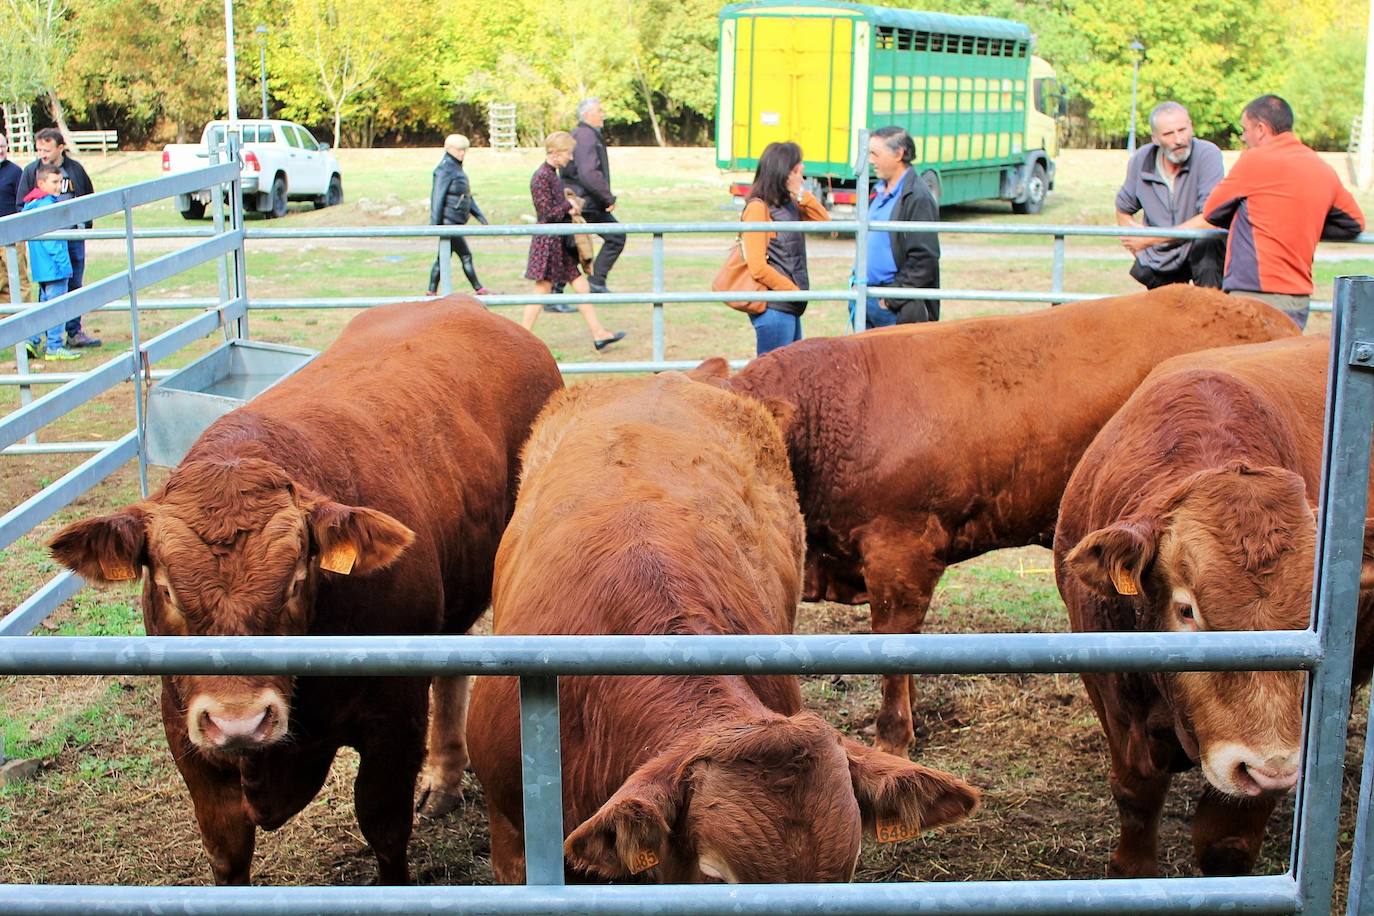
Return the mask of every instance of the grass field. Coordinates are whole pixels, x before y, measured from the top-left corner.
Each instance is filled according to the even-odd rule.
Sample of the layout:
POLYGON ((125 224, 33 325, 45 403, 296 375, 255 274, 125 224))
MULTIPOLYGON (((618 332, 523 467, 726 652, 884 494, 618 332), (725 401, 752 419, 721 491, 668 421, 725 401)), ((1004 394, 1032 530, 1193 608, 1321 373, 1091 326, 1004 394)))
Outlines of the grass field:
MULTIPOLYGON (((1090 706, 1074 676, 919 677, 915 705, 919 760, 960 773, 985 791, 984 807, 971 821, 910 843, 865 848, 858 877, 865 881, 1095 877, 1101 874, 1114 837, 1115 813, 1106 788, 1106 750, 1090 706)), ((0 677, 0 729, 8 755, 45 761, 38 779, 0 792, 0 882, 204 884, 209 875, 185 792, 165 750, 152 678, 0 677)), ((432 242, 319 240, 306 242, 253 241, 249 247, 249 287, 252 298, 420 294, 427 279, 432 242)), ((991 554, 950 569, 936 596, 927 628, 932 632, 1062 632, 1067 623, 1043 549, 1025 548, 991 554)), ((374 867, 353 820, 350 785, 357 757, 346 751, 320 798, 282 830, 260 838, 255 873, 264 884, 364 883, 374 867)), ((624 221, 737 219, 709 150, 613 149, 612 167, 624 221)), ((415 225, 426 222, 428 183, 438 150, 341 151, 347 202, 319 212, 297 205, 277 226, 415 225)), ((943 211, 951 226, 996 223, 1107 224, 1125 160, 1121 151, 1069 151, 1061 158, 1058 187, 1040 218, 1013 217, 1007 204, 992 202, 943 211)), ((944 235, 943 284, 950 288, 1049 290, 1049 239, 944 235)), ((420 822, 412 848, 414 877, 424 883, 486 883, 492 879, 480 787, 471 782, 467 807, 443 822, 420 822)), ((57 571, 42 546, 58 525, 137 499, 137 476, 127 468, 0 555, 0 607, 10 608, 57 571)), ((667 308, 668 358, 748 357, 754 344, 747 320, 717 303, 667 308)), ((473 150, 467 164, 479 201, 495 223, 529 222, 528 178, 540 153, 473 150)), ((648 359, 650 322, 648 306, 605 306, 606 324, 631 331, 625 343, 597 355, 578 316, 544 315, 537 330, 561 360, 648 359)), ((80 593, 38 632, 64 634, 141 633, 135 589, 126 587, 80 593)), ((860 737, 870 736, 879 693, 876 677, 806 678, 805 699, 837 726, 860 737)), ((1114 242, 1069 241, 1068 291, 1130 292, 1129 259, 1114 242)), ((112 438, 133 426, 132 389, 125 385, 43 431, 43 441, 112 438)), ((325 347, 354 313, 343 309, 251 314, 255 339, 325 347)), ((724 254, 726 236, 667 240, 669 290, 703 289, 724 254)), ((77 464, 78 457, 0 457, 0 504, 12 507, 77 464)), ((483 282, 500 292, 524 292, 525 240, 480 239, 472 243, 483 282)), ((1203 781, 1193 772, 1178 778, 1163 829, 1165 873, 1190 874, 1187 815, 1203 781)), ((159 157, 151 153, 84 158, 100 190, 158 175, 159 157)), ((811 239, 813 286, 844 287, 853 257, 850 239, 811 239)), ((1337 274, 1374 273, 1374 253, 1357 246, 1323 245, 1315 273, 1323 299, 1337 274)), ((802 632, 868 632, 867 609, 819 603, 802 608, 802 632)), ((60 368, 90 368, 128 346, 129 323, 111 312, 86 318, 107 347, 60 368)), ((649 288, 649 242, 636 237, 610 279, 617 292, 649 288)), ((157 299, 214 296, 216 273, 207 265, 144 295, 157 299)), ((1347 870, 1364 714, 1352 721, 1341 870, 1347 870)), ((1292 805, 1276 814, 1260 871, 1285 871, 1292 805)), ((816 303, 804 319, 808 336, 840 333, 845 317, 842 303, 816 303)), ((123 243, 90 243, 88 278, 95 279, 123 269, 123 243)), ((950 319, 1040 307, 947 301, 944 314, 950 319)), ((168 203, 139 210, 140 227, 185 225, 168 203)), ((144 339, 190 317, 187 312, 151 311, 142 320, 144 339)), ((211 338, 175 356, 167 366, 182 365, 215 344, 211 338)), ((170 251, 170 242, 139 243, 140 260, 170 251)), ((0 386, 0 413, 18 406, 17 389, 0 386)), ((1317 316, 1308 332, 1327 333, 1329 321, 1317 316)), ((1361 196, 1360 204, 1374 213, 1374 198, 1361 196)))

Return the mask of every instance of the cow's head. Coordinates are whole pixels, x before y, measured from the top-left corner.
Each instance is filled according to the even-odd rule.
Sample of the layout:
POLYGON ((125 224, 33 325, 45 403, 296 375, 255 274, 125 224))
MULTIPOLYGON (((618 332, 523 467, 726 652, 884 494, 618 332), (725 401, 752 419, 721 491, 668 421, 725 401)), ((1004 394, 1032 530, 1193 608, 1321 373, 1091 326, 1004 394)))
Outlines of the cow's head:
MULTIPOLYGON (((321 576, 364 576, 388 565, 411 543, 413 532, 391 517, 370 509, 342 505, 298 486, 280 467, 255 458, 224 462, 192 461, 178 468, 158 495, 112 514, 69 524, 49 544, 55 558, 91 582, 102 583, 143 577, 144 626, 149 635, 306 635, 313 621, 315 592, 321 576)), ((234 753, 259 749, 286 737, 293 680, 288 676, 174 676, 172 680, 190 741, 205 753, 234 753)))
POLYGON ((679 883, 715 880, 736 883, 848 881, 854 873, 864 829, 904 837, 962 819, 976 807, 979 792, 955 776, 853 743, 811 713, 735 722, 691 734, 639 768, 597 812, 568 836, 564 852, 573 866, 603 878, 618 879, 653 869, 661 881, 679 883))
MULTIPOLYGON (((1232 463, 1191 475, 1150 509, 1085 536, 1065 557, 1068 569, 1095 591, 1112 598, 1128 597, 1135 607, 1136 629, 1181 632, 1303 629, 1309 623, 1316 533, 1315 516, 1306 499, 1304 480, 1289 470, 1232 463)), ((1297 780, 1300 756, 1303 682, 1301 671, 1267 672, 1203 672, 1160 675, 1156 679, 1175 712, 1175 730, 1188 754, 1200 763, 1207 778, 1218 790, 1237 797, 1286 792, 1297 780)), ((1368 584, 1368 560, 1361 584, 1368 584)))

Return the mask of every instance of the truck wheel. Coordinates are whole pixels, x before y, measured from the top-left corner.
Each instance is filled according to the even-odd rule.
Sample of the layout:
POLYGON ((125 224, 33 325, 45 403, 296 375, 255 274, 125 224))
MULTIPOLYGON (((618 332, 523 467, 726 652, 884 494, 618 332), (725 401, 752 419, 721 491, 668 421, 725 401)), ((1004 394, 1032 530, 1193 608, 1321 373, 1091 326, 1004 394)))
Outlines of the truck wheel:
POLYGON ((343 198, 343 191, 340 177, 336 174, 331 177, 326 194, 314 198, 313 204, 316 209, 341 205, 343 198))
POLYGON ((1020 214, 1037 214, 1042 211, 1047 194, 1047 173, 1043 163, 1037 162, 1032 168, 1026 191, 1026 199, 1022 202, 1012 202, 1013 213, 1020 214))
POLYGON ((920 178, 925 183, 938 207, 940 206, 941 196, 941 183, 938 173, 933 170, 928 170, 921 174, 920 178))
POLYGON ((274 179, 269 200, 271 205, 267 215, 271 218, 283 218, 287 213, 287 186, 284 177, 279 175, 274 179))
POLYGON ((206 207, 206 203, 196 200, 190 200, 184 209, 180 209, 179 212, 183 219, 190 221, 203 219, 205 217, 206 207))

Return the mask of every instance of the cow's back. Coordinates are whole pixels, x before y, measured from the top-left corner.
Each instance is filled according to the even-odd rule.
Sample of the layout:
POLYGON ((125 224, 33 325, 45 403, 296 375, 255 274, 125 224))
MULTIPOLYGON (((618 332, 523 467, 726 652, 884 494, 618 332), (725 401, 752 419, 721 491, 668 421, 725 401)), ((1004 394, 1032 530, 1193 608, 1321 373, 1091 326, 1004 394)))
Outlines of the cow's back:
POLYGON ((843 338, 802 341, 756 359, 726 384, 737 391, 792 401, 799 415, 789 428, 789 447, 808 530, 829 527, 843 553, 846 538, 875 517, 929 512, 941 518, 952 536, 946 558, 953 561, 997 547, 1049 541, 1056 505, 1069 474, 1093 435, 1158 363, 1183 352, 1297 336, 1299 330, 1282 313, 1262 303, 1195 287, 1173 286, 1147 293, 1071 304, 1032 314, 880 330, 843 338))

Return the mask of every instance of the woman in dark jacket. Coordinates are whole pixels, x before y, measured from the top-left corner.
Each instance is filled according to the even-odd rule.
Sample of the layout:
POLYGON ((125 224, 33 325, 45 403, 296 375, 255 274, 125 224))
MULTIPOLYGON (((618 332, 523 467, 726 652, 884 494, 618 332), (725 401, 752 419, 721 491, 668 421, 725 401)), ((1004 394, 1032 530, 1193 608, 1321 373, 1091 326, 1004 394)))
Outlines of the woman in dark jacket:
MULTIPOLYGON (((444 156, 434 171, 430 207, 432 225, 465 225, 471 215, 487 226, 488 221, 471 192, 469 180, 464 170, 463 162, 470 144, 467 138, 459 133, 446 137, 444 156)), ((458 256, 464 272, 474 291, 479 295, 491 294, 478 280, 472 253, 464 237, 456 236, 450 240, 450 252, 458 256)), ((441 271, 440 262, 437 257, 432 267, 427 292, 431 295, 436 294, 440 281, 441 271)))
MULTIPOLYGON (((532 174, 531 193, 539 223, 570 223, 573 206, 566 194, 557 170, 569 162, 576 144, 571 134, 565 131, 557 131, 546 137, 546 161, 532 174)), ((568 250, 564 236, 536 235, 531 238, 530 250, 525 278, 535 281, 535 293, 544 297, 550 294, 554 284, 569 284, 577 292, 587 296, 590 292, 587 279, 581 273, 576 253, 568 250)), ((577 307, 591 331, 595 348, 599 350, 624 338, 625 331, 610 332, 600 321, 593 306, 584 302, 577 307)), ((537 304, 525 306, 522 324, 526 329, 532 329, 543 308, 537 304)))
MULTIPOLYGON (((826 210, 809 191, 802 191, 802 150, 795 142, 769 143, 761 155, 742 218, 743 222, 796 221, 824 221, 829 218, 826 210)), ((809 290, 805 234, 797 232, 748 232, 741 235, 744 256, 752 277, 770 291, 809 290)), ((803 338, 800 317, 806 309, 806 300, 768 303, 763 313, 750 316, 756 335, 756 350, 759 355, 803 338)))

